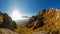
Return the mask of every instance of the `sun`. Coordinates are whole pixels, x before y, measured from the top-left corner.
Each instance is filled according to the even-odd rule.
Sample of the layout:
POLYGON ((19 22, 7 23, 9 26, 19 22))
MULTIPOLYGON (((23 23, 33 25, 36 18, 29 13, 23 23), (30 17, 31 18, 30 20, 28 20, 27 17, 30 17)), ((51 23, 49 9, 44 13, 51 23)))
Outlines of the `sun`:
POLYGON ((20 20, 22 15, 20 13, 18 10, 14 10, 13 12, 12 10, 12 16, 11 14, 12 20, 20 20))

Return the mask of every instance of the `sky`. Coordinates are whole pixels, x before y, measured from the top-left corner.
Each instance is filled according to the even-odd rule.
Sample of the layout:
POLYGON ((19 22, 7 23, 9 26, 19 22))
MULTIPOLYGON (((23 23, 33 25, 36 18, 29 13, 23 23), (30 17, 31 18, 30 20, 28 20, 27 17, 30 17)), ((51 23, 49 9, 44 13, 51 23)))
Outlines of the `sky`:
MULTIPOLYGON (((55 8, 60 9, 60 0, 0 0, 0 11, 4 13, 6 13, 11 16, 13 12, 14 14, 14 11, 19 11, 18 12, 19 14, 23 16, 29 16, 36 15, 40 10, 44 9, 55 8)), ((15 13, 16 13, 17 12, 15 12, 15 13)), ((16 16, 16 15, 15 14, 15 16, 16 16)))

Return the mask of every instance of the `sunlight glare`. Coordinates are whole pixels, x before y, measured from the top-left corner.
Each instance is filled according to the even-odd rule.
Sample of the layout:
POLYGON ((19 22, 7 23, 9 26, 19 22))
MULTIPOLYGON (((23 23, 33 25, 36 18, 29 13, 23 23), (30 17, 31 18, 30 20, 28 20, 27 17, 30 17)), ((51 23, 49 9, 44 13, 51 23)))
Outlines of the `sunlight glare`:
POLYGON ((13 20, 19 20, 21 17, 21 15, 19 11, 18 10, 14 10, 12 13, 12 17, 11 15, 12 19, 13 20))

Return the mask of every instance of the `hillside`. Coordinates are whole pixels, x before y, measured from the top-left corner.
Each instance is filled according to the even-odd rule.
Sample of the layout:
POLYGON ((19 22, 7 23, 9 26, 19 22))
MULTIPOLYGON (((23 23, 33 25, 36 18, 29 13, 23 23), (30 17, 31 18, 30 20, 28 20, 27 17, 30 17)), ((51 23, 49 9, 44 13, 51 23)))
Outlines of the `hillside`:
POLYGON ((49 9, 44 9, 40 11, 37 15, 33 16, 29 19, 28 24, 25 26, 28 28, 32 28, 33 30, 40 31, 47 31, 51 33, 52 34, 58 34, 59 33, 60 34, 60 10, 51 8, 49 9))

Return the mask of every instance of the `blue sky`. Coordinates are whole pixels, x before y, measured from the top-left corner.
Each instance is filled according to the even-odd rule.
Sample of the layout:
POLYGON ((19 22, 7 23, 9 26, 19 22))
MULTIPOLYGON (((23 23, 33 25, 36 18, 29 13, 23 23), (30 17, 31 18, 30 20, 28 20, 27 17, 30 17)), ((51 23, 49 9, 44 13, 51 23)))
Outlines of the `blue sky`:
POLYGON ((0 0, 0 11, 5 12, 3 13, 8 13, 10 16, 11 14, 14 10, 19 10, 19 14, 20 12, 22 16, 22 14, 25 16, 31 16, 37 14, 40 10, 44 9, 55 8, 60 9, 60 0, 0 0))

